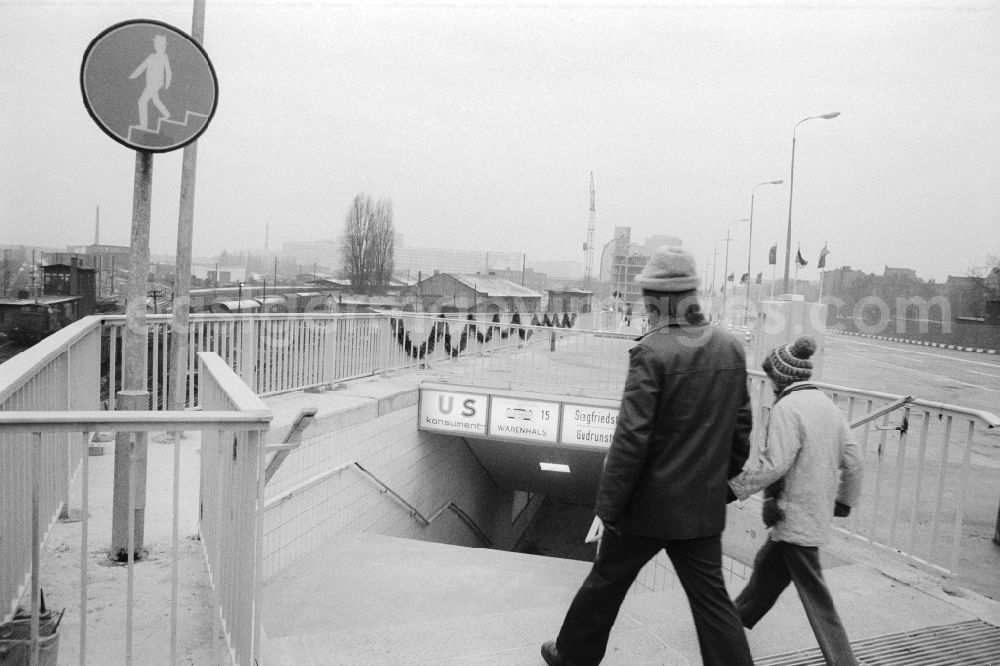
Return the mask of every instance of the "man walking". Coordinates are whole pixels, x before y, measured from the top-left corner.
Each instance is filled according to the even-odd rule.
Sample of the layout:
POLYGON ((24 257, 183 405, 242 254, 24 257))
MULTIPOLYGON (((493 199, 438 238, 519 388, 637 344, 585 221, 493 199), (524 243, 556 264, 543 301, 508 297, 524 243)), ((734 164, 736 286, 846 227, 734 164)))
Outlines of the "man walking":
POLYGON ((595 512, 604 527, 592 569, 571 603, 557 639, 542 645, 542 656, 550 666, 598 664, 604 657, 610 632, 626 594, 642 567, 662 549, 666 551, 689 600, 704 663, 714 666, 737 666, 753 664, 741 622, 724 585, 721 564, 721 539, 729 496, 727 481, 739 473, 749 453, 751 413, 742 343, 723 330, 707 325, 697 301, 698 276, 693 255, 679 247, 659 246, 635 281, 642 289, 650 329, 632 349, 619 418, 599 484, 595 512))

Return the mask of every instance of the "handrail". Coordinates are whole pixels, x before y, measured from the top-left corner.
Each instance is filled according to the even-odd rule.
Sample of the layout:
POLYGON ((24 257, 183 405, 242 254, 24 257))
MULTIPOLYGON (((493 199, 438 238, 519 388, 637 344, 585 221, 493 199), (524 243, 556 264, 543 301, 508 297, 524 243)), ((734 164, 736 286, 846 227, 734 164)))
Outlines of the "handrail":
POLYGON ((282 443, 275 445, 265 446, 265 452, 275 452, 266 468, 264 482, 265 486, 270 480, 290 453, 301 445, 302 432, 313 422, 318 409, 313 406, 300 410, 282 443))
MULTIPOLYGON (((972 409, 960 406, 914 398, 908 403, 913 406, 925 408, 930 410, 949 411, 981 419, 988 428, 1000 427, 1000 416, 986 411, 972 409)), ((875 398, 893 402, 901 400, 904 396, 879 392, 866 389, 862 390, 828 383, 810 380, 809 383, 823 389, 841 393, 862 393, 867 397, 875 398)), ((754 376, 762 379, 766 377, 764 371, 754 370, 747 370, 748 375, 754 376)))
POLYGON ((257 430, 269 424, 274 415, 269 410, 248 411, 75 411, 65 412, 43 411, 0 411, 0 425, 7 433, 104 431, 125 432, 157 430, 167 427, 178 430, 235 430, 242 431, 257 430))
POLYGON ((2 404, 29 379, 72 346, 101 326, 102 316, 88 316, 70 324, 41 340, 27 350, 16 355, 3 363, 3 375, 0 379, 0 404, 2 404))
POLYGON ((480 540, 486 547, 493 547, 493 542, 477 523, 460 507, 452 501, 446 502, 429 518, 425 517, 420 511, 367 469, 357 462, 353 461, 325 471, 285 491, 280 495, 272 498, 265 503, 264 508, 269 509, 289 499, 306 488, 311 487, 344 470, 353 467, 363 472, 364 477, 371 481, 383 492, 387 493, 405 508, 409 515, 424 526, 428 526, 446 510, 451 510, 480 540))
POLYGON ((848 426, 852 429, 859 427, 889 413, 913 403, 914 399, 912 396, 907 396, 892 403, 865 415, 851 422, 848 426))
POLYGON ((425 526, 429 526, 433 521, 447 509, 451 509, 482 541, 486 545, 492 547, 493 543, 485 533, 475 522, 472 518, 453 502, 447 502, 429 518, 425 517, 419 510, 408 502, 382 481, 356 461, 351 464, 361 471, 383 491, 388 493, 408 510, 409 515, 425 526))

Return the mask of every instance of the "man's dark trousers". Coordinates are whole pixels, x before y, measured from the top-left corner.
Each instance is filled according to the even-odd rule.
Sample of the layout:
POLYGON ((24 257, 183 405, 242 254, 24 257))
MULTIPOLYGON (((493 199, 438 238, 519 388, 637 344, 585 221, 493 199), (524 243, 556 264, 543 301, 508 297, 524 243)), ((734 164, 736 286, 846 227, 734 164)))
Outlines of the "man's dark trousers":
POLYGON ((808 547, 769 539, 757 553, 751 578, 735 602, 744 625, 751 629, 770 609, 790 582, 794 582, 808 619, 827 664, 839 666, 854 666, 857 662, 823 577, 817 547, 808 547))
POLYGON ((663 540, 616 533, 606 528, 592 569, 571 604, 557 639, 557 645, 561 653, 580 666, 598 664, 604 656, 610 632, 626 594, 643 566, 661 550, 665 548, 688 598, 697 632, 703 661, 708 666, 736 666, 753 665, 743 626, 725 587, 721 567, 721 539, 719 535, 705 538, 681 540, 663 540))

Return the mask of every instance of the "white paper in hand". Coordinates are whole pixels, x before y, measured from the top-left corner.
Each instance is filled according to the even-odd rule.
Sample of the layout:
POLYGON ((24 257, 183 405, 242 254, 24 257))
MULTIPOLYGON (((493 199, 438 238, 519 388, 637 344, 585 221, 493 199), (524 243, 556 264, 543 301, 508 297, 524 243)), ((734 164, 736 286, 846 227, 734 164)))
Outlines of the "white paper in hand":
POLYGON ((599 517, 595 516, 594 520, 585 538, 585 543, 592 543, 600 540, 603 534, 604 529, 604 525, 599 517))

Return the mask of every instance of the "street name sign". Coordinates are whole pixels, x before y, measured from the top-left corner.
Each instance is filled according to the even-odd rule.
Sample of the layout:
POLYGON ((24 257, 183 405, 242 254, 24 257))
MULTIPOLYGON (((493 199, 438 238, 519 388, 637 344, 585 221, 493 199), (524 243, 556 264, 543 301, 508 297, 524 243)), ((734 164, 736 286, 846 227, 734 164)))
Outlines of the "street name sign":
POLYGON ((611 443, 617 424, 619 409, 586 405, 562 404, 562 412, 561 443, 608 448, 611 443))
POLYGON ((218 84, 216 74, 207 54, 198 42, 182 31, 165 23, 151 20, 131 20, 111 26, 98 35, 87 48, 83 57, 80 76, 84 104, 97 125, 114 140, 134 150, 153 152, 166 152, 180 148, 197 139, 207 127, 215 112, 218 99, 218 84))

